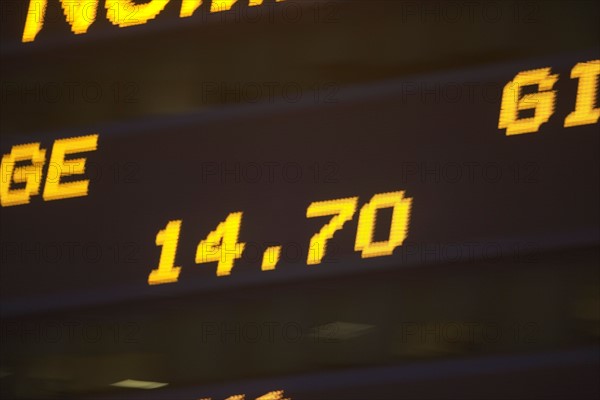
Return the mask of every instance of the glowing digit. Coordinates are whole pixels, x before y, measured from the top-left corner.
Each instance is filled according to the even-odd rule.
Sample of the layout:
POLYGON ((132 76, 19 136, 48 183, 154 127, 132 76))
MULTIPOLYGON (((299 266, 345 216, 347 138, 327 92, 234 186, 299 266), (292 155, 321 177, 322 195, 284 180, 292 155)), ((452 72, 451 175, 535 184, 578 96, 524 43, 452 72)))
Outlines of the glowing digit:
POLYGON ((13 146, 10 153, 3 156, 0 165, 0 204, 4 207, 30 203, 30 197, 39 193, 42 179, 42 169, 45 162, 45 150, 40 149, 40 143, 33 143, 21 145, 13 146), (17 162, 25 161, 31 159, 32 165, 28 166, 15 167, 17 162), (11 184, 14 183, 25 183, 24 187, 20 189, 11 189, 11 184))
POLYGON ((177 282, 181 268, 174 265, 181 227, 182 221, 178 220, 169 222, 164 230, 159 231, 156 237, 156 246, 162 246, 158 269, 152 270, 148 278, 149 285, 163 284, 177 282))
POLYGON ((502 129, 506 128, 506 136, 528 133, 537 132, 542 124, 547 122, 553 113, 556 95, 556 91, 551 90, 558 78, 558 75, 551 75, 551 68, 539 69, 521 72, 510 82, 504 87, 498 127, 502 129), (535 93, 525 95, 521 97, 522 87, 533 85, 537 85, 539 91, 535 93), (527 110, 534 109, 534 116, 529 118, 523 118, 519 119, 519 111, 527 110))
POLYGON ((306 216, 308 218, 332 215, 336 214, 329 223, 324 226, 321 230, 311 238, 309 246, 310 249, 307 260, 308 265, 320 264, 325 254, 327 241, 333 237, 335 232, 341 229, 346 222, 351 220, 356 211, 358 197, 318 202, 314 202, 308 207, 306 216))
POLYGON ((568 127, 591 124, 597 123, 600 118, 600 107, 593 108, 596 103, 598 86, 598 82, 600 74, 600 60, 596 60, 588 62, 580 63, 575 65, 571 72, 571 78, 578 78, 579 81, 577 93, 575 110, 565 118, 564 126, 568 127))
POLYGON ((206 239, 200 242, 197 248, 195 260, 198 264, 202 263, 217 262, 217 276, 226 276, 230 274, 235 260, 241 257, 246 243, 237 243, 241 224, 242 212, 230 213, 224 222, 220 223, 214 231, 210 232, 206 239))
POLYGON ((396 247, 401 246, 407 235, 412 202, 412 198, 403 198, 404 191, 377 194, 372 198, 370 202, 363 206, 360 212, 355 247, 355 251, 361 251, 361 257, 366 258, 391 255, 396 247), (373 236, 376 223, 376 214, 378 209, 393 207, 393 211, 390 235, 387 241, 377 242, 373 242, 373 236))

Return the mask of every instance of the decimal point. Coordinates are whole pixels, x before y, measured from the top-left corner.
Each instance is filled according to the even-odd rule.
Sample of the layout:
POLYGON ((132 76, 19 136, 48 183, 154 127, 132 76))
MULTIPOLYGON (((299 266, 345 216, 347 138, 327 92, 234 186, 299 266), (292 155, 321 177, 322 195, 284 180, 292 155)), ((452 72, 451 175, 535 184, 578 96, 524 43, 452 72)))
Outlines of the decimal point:
POLYGON ((263 255, 263 259, 261 267, 261 270, 264 271, 274 270, 276 267, 280 257, 281 250, 281 246, 271 246, 273 247, 268 247, 265 251, 263 255))

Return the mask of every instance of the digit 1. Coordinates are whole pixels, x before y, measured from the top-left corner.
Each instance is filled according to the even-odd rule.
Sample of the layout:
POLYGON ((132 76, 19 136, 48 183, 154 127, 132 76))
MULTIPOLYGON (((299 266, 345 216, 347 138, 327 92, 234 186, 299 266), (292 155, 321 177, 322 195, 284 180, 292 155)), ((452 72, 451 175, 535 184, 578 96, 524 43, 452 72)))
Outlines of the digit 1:
POLYGON ((575 65, 571 72, 571 78, 578 78, 579 82, 578 85, 575 110, 567 116, 564 122, 564 127, 568 127, 591 124, 597 123, 600 117, 600 107, 593 108, 596 101, 598 86, 598 81, 600 74, 600 59, 575 65))
POLYGON ((173 221, 169 221, 165 229, 159 231, 156 237, 156 245, 162 247, 158 268, 150 272, 148 279, 148 284, 153 285, 177 282, 181 267, 175 266, 174 267, 175 259, 182 221, 180 220, 173 221))

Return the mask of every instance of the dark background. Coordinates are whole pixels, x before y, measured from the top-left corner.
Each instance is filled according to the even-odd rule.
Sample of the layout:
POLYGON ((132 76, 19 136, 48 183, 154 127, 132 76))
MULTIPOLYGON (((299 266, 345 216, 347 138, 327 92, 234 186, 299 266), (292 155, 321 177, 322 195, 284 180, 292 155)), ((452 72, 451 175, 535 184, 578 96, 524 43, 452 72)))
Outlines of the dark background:
MULTIPOLYGON (((37 195, 30 204, 0 209, 2 328, 0 393, 7 398, 194 398, 212 396, 214 400, 245 392, 250 399, 281 388, 293 399, 498 398, 596 398, 600 390, 596 377, 599 368, 598 183, 598 124, 563 129, 564 118, 573 110, 577 81, 568 77, 575 63, 598 59, 598 5, 594 2, 474 2, 468 7, 459 1, 459 15, 451 19, 445 2, 358 1, 281 3, 259 14, 259 21, 251 20, 243 4, 223 15, 207 15, 207 3, 192 19, 178 19, 179 1, 171 1, 162 14, 145 26, 117 29, 105 21, 101 2, 96 22, 85 35, 72 35, 63 19, 45 27, 33 43, 20 44, 24 7, 2 13, 0 150, 5 155, 12 145, 38 141, 50 152, 54 139, 99 133, 98 150, 87 154, 91 192, 85 197, 47 202, 37 195), (195 246, 231 212, 244 211, 240 241, 303 249, 328 218, 305 218, 309 203, 358 195, 360 207, 376 193, 404 190, 414 201, 407 242, 391 256, 364 260, 353 249, 358 213, 330 243, 330 254, 321 266, 305 266, 306 254, 289 253, 273 272, 260 272, 260 260, 247 255, 235 264, 231 277, 216 278, 214 264, 194 264, 195 246), (497 127, 502 88, 520 71, 544 67, 559 74, 556 113, 537 133, 508 137, 497 127), (146 284, 149 272, 158 265, 160 249, 154 245, 156 233, 172 219, 184 220, 176 264, 183 267, 178 283, 151 287, 146 284), (170 383, 166 388, 146 391, 117 389, 109 385, 125 378, 170 383), (265 163, 293 166, 303 174, 298 181, 278 172, 272 182, 264 174, 265 163), (244 176, 251 164, 263 165, 263 178, 255 182, 244 176), (202 176, 216 165, 218 170, 241 167, 238 174, 202 176), (467 336, 467 326, 488 328, 500 336, 488 337, 480 329, 467 336), (266 336, 265 323, 277 326, 274 339, 266 336), (257 340, 247 332, 258 325, 261 335, 257 340), (290 87, 301 95, 291 100, 290 87), (100 88, 99 97, 86 91, 100 88), (456 165, 461 176, 452 180, 456 165)), ((386 214, 382 213, 377 235, 386 235, 386 214)))

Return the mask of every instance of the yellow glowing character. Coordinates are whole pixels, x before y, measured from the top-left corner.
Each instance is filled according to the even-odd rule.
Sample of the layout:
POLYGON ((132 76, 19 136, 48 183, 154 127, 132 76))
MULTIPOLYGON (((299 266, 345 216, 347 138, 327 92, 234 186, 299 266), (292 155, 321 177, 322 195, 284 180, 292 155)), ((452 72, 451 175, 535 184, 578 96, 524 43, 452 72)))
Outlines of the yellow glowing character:
POLYGON ((412 198, 403 198, 404 191, 377 194, 372 198, 370 202, 363 206, 360 212, 355 246, 355 250, 362 252, 361 257, 366 258, 391 255, 396 247, 401 245, 407 236, 411 210, 412 198), (393 211, 391 229, 388 240, 380 242, 373 242, 373 238, 376 222, 377 209, 393 207, 393 211))
POLYGON ((315 202, 308 207, 306 215, 309 218, 332 215, 335 215, 328 224, 327 224, 316 234, 310 240, 307 264, 310 265, 320 264, 324 256, 325 256, 327 241, 333 237, 336 231, 340 230, 347 221, 351 220, 356 211, 358 198, 355 197, 343 199, 315 202))
POLYGON ((241 257, 245 247, 245 243, 237 243, 241 224, 243 212, 230 213, 224 222, 220 223, 214 231, 210 232, 206 239, 200 242, 197 248, 195 260, 198 264, 202 263, 217 262, 217 276, 226 276, 230 274, 235 260, 241 257))
MULTIPOLYGON (((60 0, 67 21, 70 25, 73 33, 78 34, 86 33, 91 24, 95 21, 98 4, 98 0, 60 0)), ((28 11, 26 18, 25 26, 22 38, 22 42, 29 42, 33 41, 41 29, 44 23, 48 0, 30 0, 28 11)))
POLYGON ((131 0, 106 0, 107 18, 115 25, 121 27, 125 27, 144 24, 153 19, 163 10, 170 0, 152 0, 149 2, 142 4, 138 4, 131 0))
POLYGON ((600 60, 588 61, 590 62, 579 63, 571 70, 571 78, 578 78, 579 81, 577 93, 575 110, 565 118, 564 127, 580 126, 578 125, 596 124, 600 118, 600 107, 593 107, 598 104, 597 100, 598 94, 598 82, 600 74, 600 60))
POLYGON ((0 165, 0 204, 4 207, 30 203, 30 197, 39 193, 42 179, 43 168, 45 161, 45 150, 40 148, 40 143, 32 143, 21 145, 13 146, 10 153, 3 156, 0 165), (12 183, 25 183, 25 186, 19 189, 11 189, 12 183), (16 167, 16 163, 31 160, 31 164, 27 166, 22 166, 16 167))
POLYGON ((283 399, 284 391, 282 390, 278 390, 280 391, 276 391, 270 392, 264 395, 257 398, 255 399, 258 400, 291 400, 288 398, 283 399))
MULTIPOLYGON (((110 22, 119 27, 126 27, 144 24, 158 16, 164 9, 170 0, 152 0, 143 2, 138 0, 106 0, 105 5, 107 12, 106 17, 110 22)), ((97 17, 98 0, 60 0, 66 19, 75 35, 85 33, 97 17)), ((30 0, 22 37, 22 42, 33 42, 44 25, 48 0, 30 0)), ((182 0, 180 12, 180 17, 191 17, 198 7, 203 4, 203 0, 182 0)), ((215 12, 226 11, 231 9, 236 0, 211 0, 210 11, 215 12)), ((248 5, 253 6, 263 5, 264 0, 249 0, 248 5)), ((275 0, 281 2, 286 0, 275 0)))
MULTIPOLYGON (((202 3, 202 0, 183 0, 182 5, 180 12, 180 17, 190 17, 202 3)), ((213 0, 211 3, 211 12, 217 12, 230 10, 236 0, 213 0)), ((263 0, 249 0, 249 6, 257 6, 263 4, 263 0)), ((285 1, 283 0, 277 0, 280 1, 285 1)))
POLYGON ((553 113, 555 103, 556 91, 551 90, 558 78, 558 75, 551 75, 551 68, 543 68, 519 73, 514 79, 505 86, 503 91, 501 109, 498 127, 501 129, 506 129, 506 136, 528 133, 537 132, 542 124, 547 122, 553 113), (538 85, 538 92, 520 96, 524 86, 538 85), (534 116, 527 118, 519 118, 519 111, 534 110, 534 116))
MULTIPOLYGON (((283 393, 284 393, 281 389, 280 391, 276 391, 270 392, 266 394, 255 399, 256 400, 292 400, 289 398, 283 398, 283 393)), ((225 400, 244 400, 246 395, 242 394, 238 394, 240 395, 235 395, 227 397, 225 400)), ((213 398, 201 398, 197 400, 210 400, 213 398)))
POLYGON ((180 17, 188 17, 192 16, 196 9, 202 4, 202 0, 183 0, 182 5, 180 11, 180 17))
POLYGON ((165 229, 159 231, 156 237, 156 246, 162 246, 158 269, 152 270, 148 278, 148 283, 151 285, 161 284, 177 282, 180 273, 181 267, 175 266, 175 261, 177 249, 181 228, 182 220, 176 220, 174 221, 169 221, 165 229))
MULTIPOLYGON (((233 4, 237 2, 237 0, 212 0, 211 5, 211 12, 220 12, 229 10, 232 8, 233 4)), ((249 6, 257 6, 262 4, 264 0, 249 0, 249 6)), ((194 0, 189 3, 197 3, 201 2, 201 0, 194 0)), ((197 8, 199 4, 195 6, 197 8)), ((283 1, 279 0, 277 1, 283 1)), ((183 11, 183 6, 182 9, 183 11)))
POLYGON ((218 12, 230 10, 233 5, 233 4, 237 2, 237 0, 212 0, 211 5, 210 12, 218 12))
POLYGON ((78 175, 85 173, 86 158, 81 158, 65 160, 65 156, 69 154, 93 151, 97 149, 98 134, 57 140, 56 140, 53 147, 49 163, 43 196, 45 201, 84 196, 88 195, 89 180, 82 180, 65 183, 61 183, 60 178, 65 176, 78 175))

